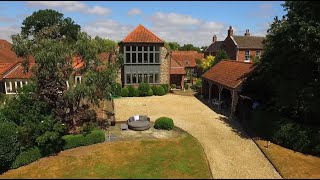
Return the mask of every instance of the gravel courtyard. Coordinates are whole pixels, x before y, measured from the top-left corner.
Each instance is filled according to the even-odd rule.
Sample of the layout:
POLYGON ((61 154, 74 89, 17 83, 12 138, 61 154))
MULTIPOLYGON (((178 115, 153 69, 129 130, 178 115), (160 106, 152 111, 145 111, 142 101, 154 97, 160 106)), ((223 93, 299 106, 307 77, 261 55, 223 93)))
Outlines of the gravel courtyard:
POLYGON ((159 117, 164 116, 171 117, 174 121, 175 125, 190 133, 201 143, 208 158, 213 177, 216 178, 282 178, 270 163, 264 156, 254 143, 244 132, 237 122, 229 120, 213 111, 193 96, 182 96, 169 94, 164 96, 140 97, 121 98, 115 100, 115 112, 117 121, 122 121, 127 120, 130 116, 139 114, 148 115, 152 121, 159 117))

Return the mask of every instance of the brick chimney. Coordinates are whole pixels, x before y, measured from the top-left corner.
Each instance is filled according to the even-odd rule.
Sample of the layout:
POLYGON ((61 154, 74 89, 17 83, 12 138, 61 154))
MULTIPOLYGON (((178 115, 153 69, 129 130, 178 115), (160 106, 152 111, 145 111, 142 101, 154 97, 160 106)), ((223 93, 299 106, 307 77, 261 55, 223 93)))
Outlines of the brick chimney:
POLYGON ((249 29, 246 29, 246 31, 244 35, 246 36, 250 36, 250 34, 249 29))
POLYGON ((228 30, 228 36, 233 36, 233 30, 231 25, 228 30))
POLYGON ((213 44, 216 40, 217 42, 217 37, 218 36, 214 35, 212 40, 213 44))

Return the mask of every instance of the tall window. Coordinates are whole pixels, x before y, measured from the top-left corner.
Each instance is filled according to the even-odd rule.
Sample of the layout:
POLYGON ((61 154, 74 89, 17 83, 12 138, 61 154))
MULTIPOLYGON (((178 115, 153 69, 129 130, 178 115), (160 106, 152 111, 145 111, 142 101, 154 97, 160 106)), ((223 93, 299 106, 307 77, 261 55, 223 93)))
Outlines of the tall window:
POLYGON ((245 58, 244 62, 250 62, 250 51, 248 50, 249 51, 245 51, 245 58))
POLYGON ((157 72, 155 75, 155 83, 159 83, 159 74, 157 72))
POLYGON ((153 78, 153 74, 149 74, 149 83, 154 83, 153 78))
POLYGON ((131 74, 126 74, 126 84, 131 84, 131 74))
POLYGON ((136 74, 132 74, 132 84, 136 84, 137 82, 137 75, 136 74))
POLYGON ((148 83, 148 74, 144 74, 143 77, 143 81, 144 83, 148 83))
POLYGON ((138 83, 141 83, 142 81, 142 74, 138 74, 138 83))
POLYGON ((160 47, 158 46, 125 46, 124 48, 125 60, 125 64, 159 64, 160 62, 160 47))

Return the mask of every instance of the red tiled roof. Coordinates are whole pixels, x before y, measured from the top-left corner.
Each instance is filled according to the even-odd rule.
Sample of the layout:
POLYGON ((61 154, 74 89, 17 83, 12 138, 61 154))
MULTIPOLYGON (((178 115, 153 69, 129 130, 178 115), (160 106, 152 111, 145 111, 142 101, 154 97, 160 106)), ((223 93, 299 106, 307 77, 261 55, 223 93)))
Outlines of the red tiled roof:
POLYGON ((182 65, 185 67, 195 67, 196 65, 196 59, 200 59, 204 58, 204 54, 203 53, 199 53, 196 51, 172 51, 172 58, 176 60, 182 65))
POLYGON ((185 69, 179 62, 172 58, 171 57, 171 61, 170 74, 186 74, 185 69))
POLYGON ((254 68, 254 64, 253 63, 249 63, 241 62, 233 60, 222 60, 217 64, 210 69, 204 74, 201 76, 203 77, 214 82, 225 86, 229 88, 233 89, 237 87, 242 83, 245 78, 246 74, 250 73, 254 68))
POLYGON ((18 63, 16 66, 9 71, 8 71, 6 75, 3 76, 3 78, 8 79, 29 79, 32 75, 31 68, 36 64, 34 63, 30 63, 29 68, 29 69, 25 74, 24 69, 24 68, 22 64, 23 63, 18 63))
POLYGON ((164 43, 164 41, 162 40, 153 33, 143 26, 139 24, 134 30, 125 37, 122 41, 124 43, 164 43))

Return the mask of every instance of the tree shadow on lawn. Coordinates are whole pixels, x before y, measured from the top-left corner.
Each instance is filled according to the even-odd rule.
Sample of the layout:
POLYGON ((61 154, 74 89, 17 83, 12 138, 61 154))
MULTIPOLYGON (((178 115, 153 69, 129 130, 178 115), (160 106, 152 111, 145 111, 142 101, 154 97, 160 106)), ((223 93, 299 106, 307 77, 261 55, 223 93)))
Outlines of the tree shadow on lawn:
POLYGON ((229 109, 225 110, 218 110, 218 108, 209 103, 208 103, 207 99, 202 98, 199 94, 195 94, 194 97, 202 103, 208 107, 219 115, 219 120, 220 120, 229 127, 231 127, 232 131, 236 133, 239 136, 244 139, 250 139, 250 137, 243 128, 240 123, 236 118, 230 119, 229 117, 230 113, 229 109))

